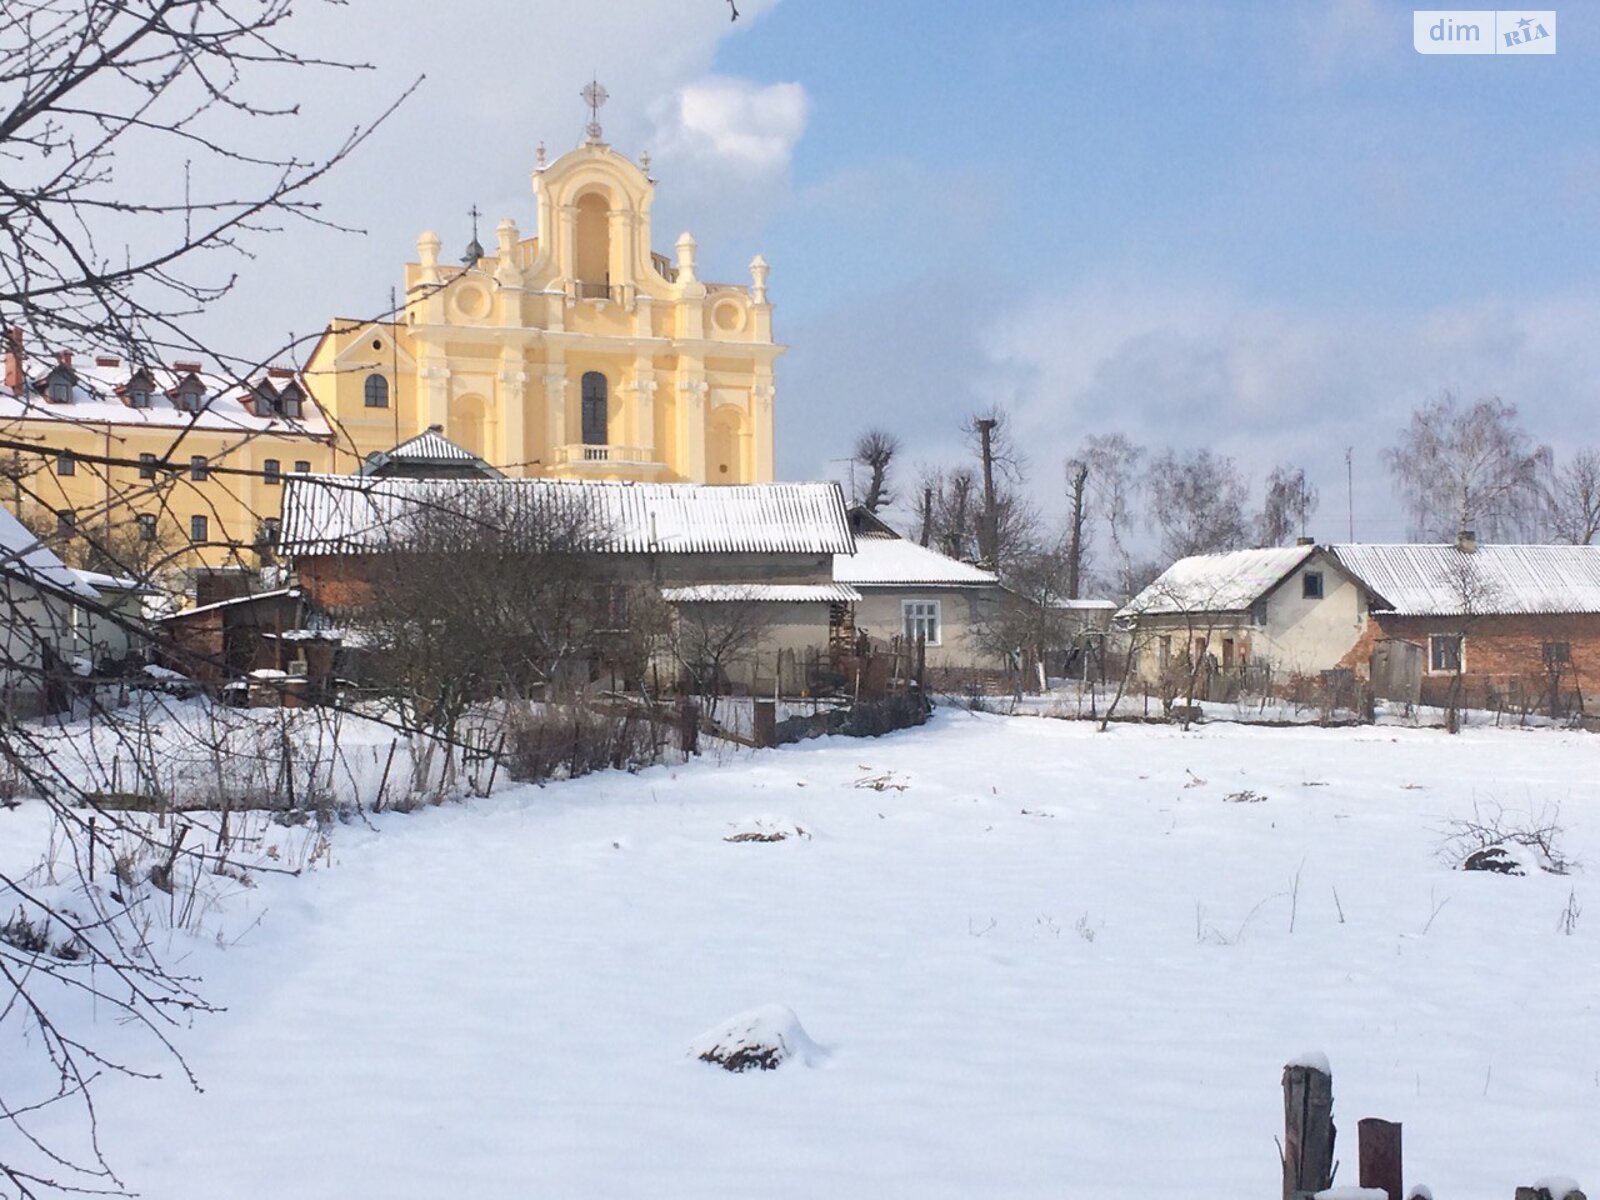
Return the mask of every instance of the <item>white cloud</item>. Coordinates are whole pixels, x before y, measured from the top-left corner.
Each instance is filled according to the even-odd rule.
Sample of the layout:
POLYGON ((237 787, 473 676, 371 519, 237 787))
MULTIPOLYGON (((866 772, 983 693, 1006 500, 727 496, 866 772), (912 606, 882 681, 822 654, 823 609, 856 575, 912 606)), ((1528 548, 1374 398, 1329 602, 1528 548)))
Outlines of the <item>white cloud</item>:
POLYGON ((808 104, 805 88, 794 82, 761 85, 745 79, 710 77, 685 85, 656 111, 662 155, 715 163, 732 171, 762 175, 788 170, 794 147, 805 129, 808 104))
POLYGON ((1103 281, 1065 294, 1038 299, 991 325, 983 341, 985 361, 972 370, 989 380, 991 393, 1010 400, 1022 444, 1030 449, 1040 501, 1058 509, 1060 463, 1085 434, 1120 430, 1151 446, 1210 447, 1232 454, 1258 483, 1277 462, 1303 464, 1323 488, 1322 536, 1344 537, 1344 449, 1354 447, 1357 536, 1371 540, 1404 536, 1404 520, 1395 509, 1379 457, 1418 402, 1447 388, 1469 398, 1493 394, 1517 404, 1532 436, 1561 450, 1596 440, 1586 419, 1600 385, 1600 347, 1592 333, 1600 322, 1600 293, 1521 300, 1493 297, 1433 309, 1408 317, 1340 314, 1269 306, 1220 293, 1182 292, 1103 281))

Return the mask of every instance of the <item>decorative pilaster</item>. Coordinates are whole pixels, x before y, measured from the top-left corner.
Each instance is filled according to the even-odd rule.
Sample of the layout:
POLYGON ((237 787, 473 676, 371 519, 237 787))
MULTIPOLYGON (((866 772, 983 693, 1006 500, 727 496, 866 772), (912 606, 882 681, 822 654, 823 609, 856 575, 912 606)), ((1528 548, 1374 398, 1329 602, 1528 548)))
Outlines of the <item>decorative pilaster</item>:
POLYGON ((543 376, 545 392, 547 428, 549 449, 545 465, 554 466, 559 448, 567 444, 566 417, 568 382, 565 374, 552 370, 543 376))
POLYGON ((679 396, 677 441, 679 462, 675 465, 678 473, 691 482, 706 483, 706 403, 709 387, 699 364, 695 364, 680 375, 678 383, 679 396))
POLYGON ((426 417, 425 425, 437 425, 445 429, 448 437, 448 422, 450 370, 439 362, 430 362, 419 366, 419 381, 421 385, 423 403, 421 407, 426 417))
POLYGON ((514 475, 527 474, 526 462, 528 458, 525 427, 525 386, 528 374, 523 370, 520 350, 507 348, 502 354, 500 371, 498 375, 501 440, 498 451, 500 462, 493 464, 514 475))
POLYGON ((750 481, 757 483, 771 482, 774 477, 774 421, 775 387, 768 381, 752 386, 749 419, 749 449, 750 481))

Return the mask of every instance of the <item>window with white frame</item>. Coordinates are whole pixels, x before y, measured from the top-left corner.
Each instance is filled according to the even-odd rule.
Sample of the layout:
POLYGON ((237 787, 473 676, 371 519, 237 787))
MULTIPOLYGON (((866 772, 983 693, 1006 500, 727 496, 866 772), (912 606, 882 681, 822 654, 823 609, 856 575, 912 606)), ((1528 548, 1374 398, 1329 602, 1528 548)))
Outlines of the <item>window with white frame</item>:
POLYGON ((939 600, 902 600, 903 626, 904 635, 909 641, 923 640, 926 645, 935 646, 940 644, 942 625, 939 600))
POLYGON ((1457 673, 1463 669, 1463 637, 1459 634, 1434 634, 1429 637, 1429 670, 1433 673, 1457 673))

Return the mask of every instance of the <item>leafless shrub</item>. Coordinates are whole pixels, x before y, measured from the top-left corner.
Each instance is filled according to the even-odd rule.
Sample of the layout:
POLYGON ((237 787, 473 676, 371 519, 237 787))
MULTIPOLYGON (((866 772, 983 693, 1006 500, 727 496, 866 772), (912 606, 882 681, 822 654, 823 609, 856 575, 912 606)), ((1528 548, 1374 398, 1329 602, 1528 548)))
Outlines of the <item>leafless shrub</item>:
POLYGON ((573 778, 604 769, 636 771, 666 760, 670 731, 664 715, 630 705, 620 711, 597 711, 577 705, 516 706, 507 716, 504 752, 508 776, 522 782, 542 782, 556 778, 573 778))
POLYGON ((1561 845, 1565 829, 1559 822, 1560 805, 1546 804, 1536 812, 1515 812, 1494 801, 1482 802, 1474 801, 1470 817, 1452 818, 1444 824, 1440 856, 1454 867, 1463 867, 1472 856, 1499 847, 1516 846, 1531 850, 1540 869, 1553 874, 1566 875, 1579 868, 1580 863, 1567 857, 1561 845))

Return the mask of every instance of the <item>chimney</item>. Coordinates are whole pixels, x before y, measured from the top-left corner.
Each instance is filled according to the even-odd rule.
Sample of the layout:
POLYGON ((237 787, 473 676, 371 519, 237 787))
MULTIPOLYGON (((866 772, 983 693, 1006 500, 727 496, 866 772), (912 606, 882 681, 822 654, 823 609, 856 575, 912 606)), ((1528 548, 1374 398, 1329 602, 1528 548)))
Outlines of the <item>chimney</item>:
POLYGON ((174 370, 180 372, 197 373, 201 371, 202 367, 200 363, 183 361, 185 362, 174 362, 172 365, 174 370))
POLYGON ((1315 545, 1315 538, 1308 536, 1298 536, 1295 543, 1297 547, 1309 547, 1315 545))
POLYGON ((269 367, 267 373, 270 378, 281 379, 292 379, 296 376, 293 368, 281 367, 273 366, 275 367, 269 367))
POLYGON ((1460 552, 1468 554, 1475 553, 1478 547, 1476 535, 1474 530, 1463 529, 1458 533, 1457 548, 1460 552))
POLYGON ((117 357, 103 355, 95 357, 95 362, 96 366, 114 368, 120 366, 120 359, 117 357))
POLYGON ((4 361, 4 384, 7 390, 14 392, 21 392, 24 382, 23 351, 23 333, 20 327, 12 327, 4 333, 5 348, 4 361))

